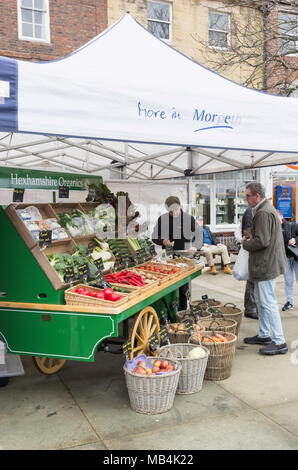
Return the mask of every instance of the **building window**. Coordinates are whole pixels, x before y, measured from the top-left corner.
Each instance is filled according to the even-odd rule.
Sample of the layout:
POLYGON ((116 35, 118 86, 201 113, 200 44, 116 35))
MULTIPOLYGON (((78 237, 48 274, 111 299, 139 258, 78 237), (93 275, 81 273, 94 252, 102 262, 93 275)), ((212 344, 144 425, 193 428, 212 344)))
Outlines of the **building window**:
POLYGON ((148 29, 152 34, 161 39, 171 41, 172 33, 172 15, 171 6, 169 3, 156 1, 147 1, 147 9, 148 29))
POLYGON ((284 12, 278 12, 278 38, 279 54, 297 54, 298 50, 298 15, 284 12))
POLYGON ((35 41, 50 42, 49 19, 49 7, 48 0, 18 0, 18 13, 19 39, 26 40, 35 41))
POLYGON ((213 11, 209 11, 208 21, 209 41, 209 46, 217 48, 225 49, 229 48, 229 41, 230 21, 229 14, 221 13, 213 11))

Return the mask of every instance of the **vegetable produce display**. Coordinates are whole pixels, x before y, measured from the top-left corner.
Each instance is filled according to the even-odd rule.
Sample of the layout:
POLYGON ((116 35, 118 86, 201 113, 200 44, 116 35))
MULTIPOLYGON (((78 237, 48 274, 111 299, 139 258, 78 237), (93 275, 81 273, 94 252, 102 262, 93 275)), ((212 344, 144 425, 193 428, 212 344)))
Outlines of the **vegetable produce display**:
POLYGON ((91 235, 95 233, 92 221, 91 221, 90 217, 80 210, 78 209, 73 209, 71 213, 63 212, 58 215, 61 226, 66 228, 73 237, 79 237, 91 235))
POLYGON ((163 274, 168 275, 175 274, 178 272, 179 268, 170 265, 154 264, 148 263, 148 264, 137 266, 136 269, 149 271, 163 274))
POLYGON ((175 371, 175 369, 174 365, 170 364, 168 360, 158 360, 158 359, 154 361, 152 368, 148 367, 147 368, 146 362, 142 360, 138 361, 137 365, 133 371, 135 373, 141 375, 160 375, 170 373, 174 371, 175 371))
POLYGON ((112 288, 103 289, 102 291, 93 291, 83 287, 79 287, 73 291, 77 294, 91 297, 102 300, 106 300, 114 302, 116 302, 122 299, 122 296, 114 291, 112 288))
POLYGON ((217 333, 213 334, 208 332, 208 336, 201 335, 200 333, 197 333, 193 336, 196 338, 200 340, 203 344, 206 343, 212 344, 219 343, 224 343, 228 342, 228 339, 222 335, 217 333))
MULTIPOLYGON (((179 334, 183 334, 187 333, 187 329, 185 323, 173 323, 169 325, 168 325, 167 329, 170 334, 175 334, 173 333, 179 334)), ((200 326, 200 325, 193 323, 192 326, 193 331, 196 332, 202 331, 202 329, 200 326)))
POLYGON ((196 347, 192 349, 191 350, 187 356, 187 359, 197 359, 206 357, 207 354, 205 350, 201 347, 196 347))
POLYGON ((52 230, 52 241, 63 240, 68 238, 68 235, 64 228, 59 224, 56 218, 43 219, 41 214, 37 207, 31 206, 26 207, 28 208, 21 209, 17 209, 17 212, 23 221, 25 225, 32 235, 37 242, 39 241, 39 232, 42 230, 52 230))
POLYGON ((125 239, 108 239, 107 242, 109 246, 110 250, 111 250, 115 257, 119 257, 122 261, 122 257, 126 256, 128 261, 129 266, 134 264, 133 259, 133 257, 129 249, 124 240, 125 239))
POLYGON ((105 275, 105 279, 110 283, 114 283, 125 284, 139 287, 143 287, 145 284, 143 278, 139 275, 131 271, 126 270, 117 273, 111 274, 113 273, 107 274, 105 275))
POLYGON ((74 269, 75 280, 79 279, 78 271, 77 267, 86 263, 88 264, 91 279, 98 270, 94 262, 100 258, 102 259, 104 266, 104 270, 112 269, 114 265, 114 261, 110 261, 112 256, 108 249, 108 245, 104 242, 99 241, 97 238, 94 238, 95 246, 90 254, 88 254, 88 247, 82 244, 77 244, 74 252, 72 255, 65 253, 53 253, 47 256, 50 263, 56 271, 61 281, 64 282, 65 269, 71 265, 74 269))

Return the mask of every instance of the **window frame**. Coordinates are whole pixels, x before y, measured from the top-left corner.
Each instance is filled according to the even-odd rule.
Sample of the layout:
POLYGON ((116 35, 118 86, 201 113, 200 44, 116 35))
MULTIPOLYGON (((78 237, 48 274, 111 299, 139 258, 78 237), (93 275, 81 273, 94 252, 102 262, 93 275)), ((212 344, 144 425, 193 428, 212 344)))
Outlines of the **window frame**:
POLYGON ((231 14, 226 12, 216 11, 218 10, 209 9, 208 12, 208 46, 210 49, 221 50, 229 50, 231 45, 230 39, 231 37, 231 14), (223 30, 215 29, 209 27, 209 17, 210 13, 214 13, 224 15, 226 15, 228 19, 228 29, 227 31, 223 30), (227 36, 227 46, 225 47, 218 46, 212 45, 210 43, 210 39, 209 32, 212 31, 226 34, 227 36))
POLYGON ((147 30, 148 28, 150 20, 152 22, 167 24, 169 25, 169 38, 162 38, 158 36, 156 36, 152 33, 154 36, 163 41, 170 42, 172 42, 172 26, 173 22, 172 9, 172 4, 168 2, 160 0, 148 0, 147 3, 147 30), (159 20, 154 18, 150 18, 148 15, 148 2, 152 3, 166 5, 169 7, 169 21, 159 20))
MULTIPOLYGON (((278 13, 278 19, 277 24, 278 32, 277 30, 278 36, 278 49, 279 51, 280 45, 279 41, 283 40, 279 36, 279 35, 283 35, 282 34, 279 29, 280 25, 280 14, 283 15, 291 15, 296 17, 296 34, 297 35, 293 34, 294 39, 297 36, 298 32, 298 13, 297 11, 293 12, 294 11, 279 10, 278 13)), ((297 57, 298 53, 292 53, 289 51, 286 52, 279 55, 294 57, 297 57)), ((295 47, 298 51, 298 38, 296 41, 292 41, 296 43, 295 47)), ((287 33, 288 37, 291 37, 291 34, 287 33)))
POLYGON ((40 10, 33 7, 22 7, 22 2, 21 0, 17 0, 18 16, 18 39, 24 41, 36 42, 40 42, 48 44, 51 42, 50 31, 50 17, 49 4, 49 0, 44 0, 46 8, 44 12, 44 10, 40 10), (33 37, 23 36, 23 32, 22 9, 26 9, 32 11, 32 12, 37 11, 44 13, 46 15, 45 22, 45 27, 46 39, 33 37))

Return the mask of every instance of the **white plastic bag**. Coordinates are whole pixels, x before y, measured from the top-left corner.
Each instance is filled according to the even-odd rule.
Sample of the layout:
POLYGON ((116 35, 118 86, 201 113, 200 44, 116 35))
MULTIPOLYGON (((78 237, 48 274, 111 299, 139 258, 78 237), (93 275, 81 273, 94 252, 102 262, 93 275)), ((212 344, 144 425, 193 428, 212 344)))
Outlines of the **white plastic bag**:
POLYGON ((239 253, 232 271, 233 276, 238 280, 248 280, 249 278, 248 264, 249 252, 246 250, 241 246, 239 253))

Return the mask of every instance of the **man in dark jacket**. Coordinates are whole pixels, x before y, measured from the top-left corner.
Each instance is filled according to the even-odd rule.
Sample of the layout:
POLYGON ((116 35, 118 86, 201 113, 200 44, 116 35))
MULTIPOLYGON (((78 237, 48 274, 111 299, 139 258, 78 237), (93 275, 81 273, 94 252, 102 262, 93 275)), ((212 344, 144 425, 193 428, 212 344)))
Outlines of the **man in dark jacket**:
POLYGON ((296 277, 296 282, 298 282, 298 263, 294 254, 289 247, 298 247, 298 224, 284 219, 282 214, 279 210, 278 212, 282 225, 282 229, 284 241, 284 245, 288 264, 287 269, 284 275, 285 286, 286 302, 282 309, 283 311, 287 311, 293 308, 294 277, 296 277))
MULTIPOLYGON (((159 217, 152 233, 152 241, 163 248, 173 246, 174 250, 187 250, 195 252, 201 248, 203 243, 203 236, 201 227, 199 226, 194 217, 182 211, 179 198, 175 196, 170 196, 165 200, 165 205, 168 212, 159 217)), ((187 300, 186 293, 188 289, 188 283, 179 288, 179 310, 187 310, 187 300)))
MULTIPOLYGON (((250 318, 254 319, 258 319, 258 314, 254 296, 254 285, 253 281, 247 280, 246 285, 244 300, 244 316, 250 318)), ((252 212, 252 208, 248 207, 245 211, 243 215, 241 226, 242 233, 242 237, 246 235, 249 236, 249 233, 251 233, 252 220, 253 220, 252 212)))
POLYGON ((261 354, 269 355, 280 354, 285 354, 288 350, 285 340, 278 306, 274 290, 275 288, 275 279, 285 272, 287 264, 280 221, 277 212, 269 201, 265 199, 265 188, 259 183, 254 181, 248 184, 246 188, 246 198, 249 205, 252 209, 253 220, 249 238, 245 237, 242 240, 243 246, 249 253, 249 279, 254 282, 254 292, 259 318, 259 330, 258 335, 251 337, 244 338, 244 342, 248 344, 259 344, 265 346, 259 349, 261 354), (272 339, 269 335, 272 330, 272 339))
POLYGON ((212 267, 211 268, 211 274, 216 275, 217 271, 215 267, 215 260, 214 255, 220 255, 222 259, 224 266, 224 272, 227 274, 232 274, 232 271, 230 267, 230 259, 226 245, 219 243, 215 234, 212 233, 208 226, 203 225, 203 217, 199 215, 198 220, 198 224, 203 227, 203 231, 204 239, 203 247, 201 249, 201 254, 206 258, 208 266, 212 267))

